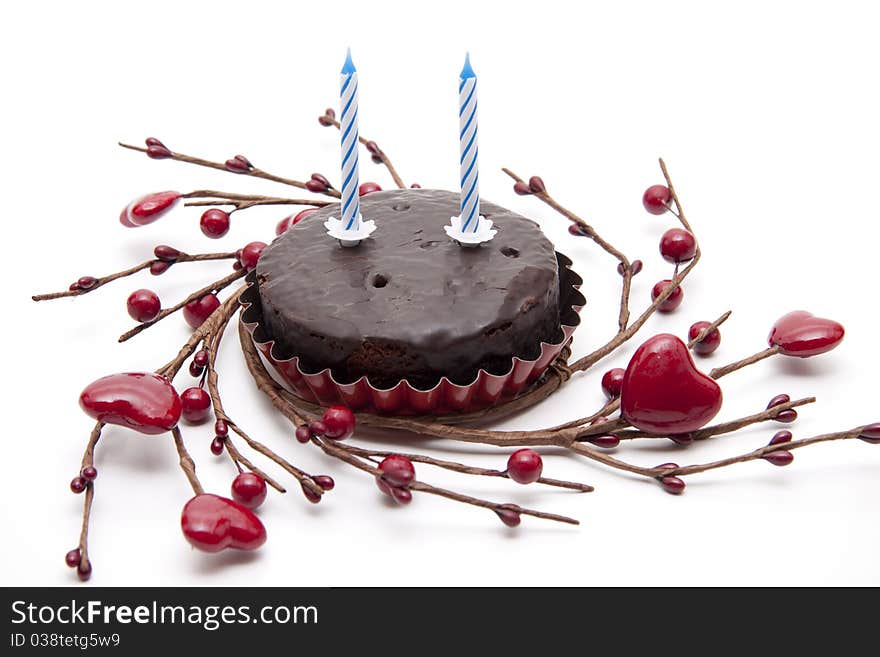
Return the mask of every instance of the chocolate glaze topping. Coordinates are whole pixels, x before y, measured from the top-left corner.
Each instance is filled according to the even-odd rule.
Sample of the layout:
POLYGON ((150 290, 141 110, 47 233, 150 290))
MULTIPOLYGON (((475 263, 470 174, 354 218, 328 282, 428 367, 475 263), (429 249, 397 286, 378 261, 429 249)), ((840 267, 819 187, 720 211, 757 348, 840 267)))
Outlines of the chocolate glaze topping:
POLYGON ((445 375, 458 385, 471 383, 480 367, 497 374, 509 372, 512 356, 533 359, 540 353, 540 342, 560 341, 558 262, 552 245, 534 222, 494 204, 481 201, 482 214, 493 221, 498 232, 493 240, 476 248, 461 248, 442 229, 459 210, 459 194, 439 190, 416 189, 370 193, 360 200, 363 217, 375 221, 378 229, 357 247, 345 249, 327 235, 322 222, 340 212, 336 203, 305 218, 265 248, 256 268, 265 329, 275 341, 273 355, 282 358, 299 356, 301 368, 314 373, 329 367, 337 381, 347 384, 366 374, 372 386, 388 389, 405 377, 415 388, 430 389, 445 375))

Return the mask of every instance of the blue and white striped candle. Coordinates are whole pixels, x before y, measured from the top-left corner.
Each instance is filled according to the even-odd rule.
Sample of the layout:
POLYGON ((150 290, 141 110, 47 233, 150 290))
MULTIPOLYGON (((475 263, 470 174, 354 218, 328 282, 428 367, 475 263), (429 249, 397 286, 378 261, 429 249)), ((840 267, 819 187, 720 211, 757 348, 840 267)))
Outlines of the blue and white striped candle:
POLYGON ((349 49, 341 71, 340 114, 341 153, 342 157, 341 218, 342 225, 346 231, 359 231, 360 225, 358 154, 358 77, 349 49))
POLYGON ((459 90, 460 98, 460 174, 461 178, 460 217, 462 233, 476 232, 478 226, 480 213, 478 173, 477 111, 476 77, 467 54, 460 78, 459 90))

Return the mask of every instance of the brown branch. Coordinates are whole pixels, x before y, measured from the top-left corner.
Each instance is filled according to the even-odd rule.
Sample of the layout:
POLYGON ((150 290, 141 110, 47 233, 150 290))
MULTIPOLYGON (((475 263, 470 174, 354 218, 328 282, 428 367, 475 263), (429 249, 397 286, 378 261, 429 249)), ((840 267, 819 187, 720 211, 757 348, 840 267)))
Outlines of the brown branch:
MULTIPOLYGON (((560 204, 545 191, 533 193, 535 196, 579 227, 581 233, 590 239, 608 253, 614 257, 621 263, 623 270, 623 281, 618 322, 619 330, 623 331, 627 326, 629 318, 629 300, 633 275, 632 265, 624 254, 599 235, 595 228, 580 217, 560 204)), ((526 182, 507 167, 501 169, 516 182, 526 182)))
POLYGON ((177 355, 168 363, 156 370, 157 374, 163 375, 171 379, 175 377, 183 363, 195 350, 198 344, 214 331, 220 322, 226 321, 239 307, 238 300, 246 287, 241 287, 234 291, 226 301, 221 304, 190 337, 180 349, 177 355))
MULTIPOLYGON (((487 509, 497 513, 510 509, 511 505, 492 502, 430 485, 414 479, 407 487, 411 490, 422 492, 443 497, 455 501, 487 509)), ((339 445, 326 440, 315 439, 315 443, 326 453, 374 476, 381 475, 381 471, 371 462, 362 460, 351 454, 339 445)), ((516 506, 515 511, 520 514, 575 525, 580 524, 577 520, 564 516, 516 506)))
MULTIPOLYGON (((401 189, 406 188, 406 185, 395 169, 388 157, 375 141, 368 140, 359 135, 359 142, 367 148, 371 155, 376 155, 387 169, 397 187, 401 189)), ((327 125, 332 125, 339 129, 341 128, 339 121, 333 116, 326 114, 322 117, 327 121, 327 125)))
POLYGON ((178 311, 191 302, 196 300, 209 293, 216 293, 222 290, 235 281, 245 276, 247 273, 246 269, 241 269, 191 294, 182 301, 171 307, 161 310, 155 319, 138 325, 121 335, 118 340, 120 343, 126 341, 170 315, 178 311))
MULTIPOLYGON (((715 436, 730 433, 754 424, 775 420, 781 412, 816 402, 816 397, 807 397, 777 405, 760 412, 734 420, 706 427, 689 434, 693 440, 703 440, 715 436)), ((624 430, 613 433, 620 439, 624 440, 642 438, 669 438, 669 436, 636 430, 624 430)))
MULTIPOLYGON (((231 419, 225 412, 219 392, 219 374, 216 368, 216 359, 219 352, 219 347, 232 314, 224 315, 212 333, 206 340, 206 348, 208 355, 205 380, 212 403, 215 419, 225 421, 229 427, 247 441, 251 440, 231 419)), ((234 463, 242 465, 262 478, 268 484, 281 493, 285 493, 286 489, 273 478, 256 466, 238 450, 230 436, 226 436, 223 440, 225 449, 234 463)))
MULTIPOLYGON (((379 450, 373 450, 357 447, 348 443, 338 443, 339 447, 361 457, 373 457, 382 458, 393 455, 403 456, 414 462, 419 462, 464 474, 492 477, 509 478, 507 472, 498 470, 481 468, 416 454, 379 450)), ((559 480, 541 477, 535 483, 564 488, 581 492, 592 492, 595 487, 581 483, 559 480)))
POLYGON ((194 462, 185 447, 179 427, 175 426, 172 430, 172 433, 179 457, 179 464, 187 478, 195 494, 198 495, 202 494, 204 490, 196 475, 194 462))
MULTIPOLYGON (((155 263, 164 261, 160 259, 155 258, 146 261, 127 269, 105 276, 96 279, 96 283, 85 289, 76 289, 59 292, 34 295, 30 298, 34 301, 51 300, 66 297, 79 296, 93 291, 106 284, 118 279, 132 275, 149 267, 155 263)), ((236 257, 234 252, 201 254, 192 255, 181 252, 179 256, 173 261, 167 261, 172 264, 186 262, 196 262, 216 260, 231 259, 236 257)))
POLYGON ((789 451, 824 442, 839 440, 858 439, 868 425, 863 425, 849 430, 818 435, 813 437, 784 443, 779 443, 765 446, 744 454, 703 464, 691 465, 665 470, 655 469, 656 473, 666 476, 681 476, 699 473, 727 466, 759 459, 774 451, 789 451))
MULTIPOLYGON (((212 161, 197 157, 169 151, 168 159, 237 174, 260 178, 282 184, 296 187, 302 189, 308 189, 304 182, 275 175, 257 168, 253 168, 246 171, 240 171, 230 172, 226 167, 224 163, 212 161)), ((148 149, 146 148, 119 142, 118 145, 126 149, 137 151, 142 153, 146 153, 148 149)), ((333 189, 329 189, 320 193, 338 198, 340 196, 339 192, 333 189)))
MULTIPOLYGON (((92 567, 88 553, 88 538, 90 518, 94 495, 94 481, 88 481, 84 493, 84 499, 81 529, 78 546, 80 554, 80 560, 77 570, 82 579, 88 579, 92 571, 92 567)), ((103 422, 97 422, 91 433, 81 461, 81 470, 86 467, 94 465, 94 451, 104 426, 103 422)))
POLYGON ((728 374, 777 354, 780 350, 779 346, 774 345, 753 355, 722 367, 716 368, 711 371, 709 375, 714 379, 720 378, 728 374))
POLYGON ((187 199, 196 198, 209 200, 192 201, 184 203, 184 207, 204 206, 232 205, 237 210, 243 210, 254 206, 273 205, 301 205, 317 207, 326 207, 334 202, 311 199, 302 199, 241 194, 232 193, 213 190, 197 190, 180 196, 187 199))

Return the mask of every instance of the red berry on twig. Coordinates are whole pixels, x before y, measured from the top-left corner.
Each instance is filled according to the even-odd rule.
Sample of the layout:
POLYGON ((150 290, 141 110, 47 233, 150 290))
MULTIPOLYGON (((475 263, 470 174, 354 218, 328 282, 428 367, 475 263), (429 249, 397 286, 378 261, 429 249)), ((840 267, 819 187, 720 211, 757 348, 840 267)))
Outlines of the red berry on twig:
POLYGON ((874 423, 863 428, 859 436, 860 439, 871 444, 880 444, 880 423, 874 423))
POLYGON ((521 523, 521 514, 518 507, 515 505, 503 505, 495 510, 495 512, 504 524, 509 527, 518 527, 521 523))
POLYGON ((328 190, 328 185, 318 180, 311 179, 305 183, 307 189, 312 192, 316 193, 320 193, 324 192, 328 190))
POLYGON ((184 320, 194 329, 196 329, 221 305, 216 295, 211 292, 197 299, 192 301, 184 306, 183 311, 184 320))
POLYGON ((374 182, 363 182, 359 187, 359 196, 364 196, 371 193, 377 192, 382 190, 381 186, 374 182))
POLYGON ((225 420, 221 419, 217 419, 215 422, 214 429, 215 434, 219 437, 224 438, 228 436, 229 430, 228 424, 225 420))
POLYGON ((219 437, 215 437, 212 441, 210 447, 211 452, 215 455, 218 456, 222 454, 224 449, 224 441, 219 437))
POLYGON ((328 438, 336 440, 343 440, 350 437, 354 433, 356 421, 355 417, 352 411, 346 407, 337 405, 329 408, 325 411, 322 417, 322 422, 324 426, 324 435, 328 438))
POLYGON ((298 442, 304 444, 309 442, 312 434, 308 425, 301 425, 296 428, 295 433, 295 437, 298 442))
POLYGON ((788 465, 793 462, 793 455, 790 451, 784 450, 778 450, 765 454, 762 458, 774 465, 782 467, 788 465))
POLYGON ((68 567, 75 568, 80 564, 81 560, 81 552, 79 548, 76 548, 66 553, 65 558, 65 562, 68 567))
POLYGON ((684 492, 686 485, 682 479, 676 476, 665 476, 660 479, 661 485, 665 491, 671 494, 678 495, 684 492))
POLYGON ((521 181, 516 181, 513 186, 515 193, 519 195, 529 195, 533 193, 529 186, 527 182, 521 181))
POLYGON ((147 156, 153 159, 164 159, 172 157, 172 154, 170 150, 160 143, 155 143, 148 146, 146 152, 147 156))
POLYGON ((529 188, 532 193, 546 193, 546 188, 544 183, 542 179, 538 176, 533 176, 529 179, 528 184, 529 188))
POLYGON ((625 373, 624 368, 613 368, 605 373, 601 380, 601 386, 605 395, 609 400, 614 399, 620 396, 623 381, 625 373))
POLYGON ((331 476, 325 475, 318 475, 313 477, 312 476, 313 481, 325 491, 333 490, 335 486, 335 482, 331 476))
POLYGON ((365 143, 365 147, 367 151, 373 155, 379 155, 381 151, 375 141, 370 140, 365 143))
POLYGON ((222 237, 227 234, 230 228, 230 215, 226 211, 216 208, 211 208, 202 214, 200 220, 200 228, 202 233, 207 237, 214 239, 222 237))
POLYGON ((159 139, 151 137, 149 137, 145 139, 145 145, 148 146, 163 146, 164 148, 164 145, 159 139))
POLYGON ((90 579, 92 572, 92 567, 90 563, 81 563, 77 566, 77 574, 78 578, 82 581, 86 581, 90 579))
POLYGON ((149 270, 152 275, 156 276, 160 275, 169 269, 172 263, 167 261, 159 261, 151 263, 149 270))
POLYGON ((330 182, 326 177, 319 173, 312 173, 310 179, 318 182, 325 186, 325 188, 330 188, 331 186, 330 182))
POLYGON ((772 438, 769 443, 769 445, 774 445, 784 443, 791 442, 792 438, 792 433, 786 430, 782 430, 777 432, 772 438))
POLYGON ((665 232, 661 238, 659 247, 662 257, 667 261, 673 263, 679 263, 691 260, 695 257, 697 248, 696 241, 692 233, 682 228, 671 228, 665 232))
POLYGON ((163 261, 174 262, 181 254, 180 250, 168 245, 159 245, 154 248, 154 257, 163 261))
POLYGON ((204 389, 197 387, 189 387, 180 394, 180 398, 182 406, 182 417, 189 422, 193 424, 197 424, 205 421, 210 416, 211 402, 210 396, 204 389))
POLYGON ((766 408, 768 409, 790 402, 790 396, 785 393, 774 396, 768 403, 766 408))
POLYGON ((664 185, 654 185, 645 190, 642 201, 644 208, 650 213, 656 215, 661 215, 668 211, 671 198, 671 193, 668 187, 664 185))
POLYGON ((516 451, 510 455, 507 464, 507 473, 509 478, 518 483, 523 484, 529 484, 538 480, 541 476, 543 469, 543 464, 541 456, 532 449, 525 448, 516 451))
POLYGON ((303 494, 310 503, 316 504, 321 501, 321 495, 317 493, 309 488, 304 484, 301 485, 303 494))
POLYGON ((798 415, 797 411, 792 408, 781 411, 774 418, 777 422, 789 423, 793 422, 797 419, 798 415))
POLYGON ((381 472, 381 477, 384 482, 391 486, 398 487, 405 487, 412 483, 415 478, 415 469, 412 461, 408 458, 401 455, 392 454, 384 458, 380 463, 378 468, 381 472))
MULTIPOLYGON (((717 349, 721 341, 721 335, 718 328, 714 328, 705 335, 700 341, 695 343, 692 349, 695 353, 704 356, 711 354, 717 349)), ((688 334, 689 341, 695 340, 699 336, 701 332, 709 327, 712 323, 705 321, 701 321, 693 324, 690 328, 688 334)))
POLYGON ((98 474, 96 469, 93 465, 89 465, 82 468, 80 476, 88 482, 94 481, 98 474))
POLYGON ((82 276, 77 280, 75 284, 77 289, 86 290, 90 289, 96 285, 97 281, 96 277, 90 276, 82 276))
POLYGON ((130 294, 127 300, 127 311, 131 318, 138 322, 144 323, 153 321, 157 316, 161 309, 161 303, 157 294, 151 290, 147 289, 139 289, 130 294))
POLYGON ((239 261, 243 267, 249 271, 253 270, 256 266, 260 256, 267 245, 264 242, 256 241, 247 244, 246 246, 241 249, 241 254, 239 257, 239 261))
MULTIPOLYGON (((643 265, 642 261, 637 259, 630 263, 630 267, 632 271, 632 277, 636 276, 642 269, 643 265)), ((625 273, 624 263, 620 262, 617 267, 618 272, 622 277, 625 273)))
POLYGON ((265 501, 267 493, 267 488, 265 480, 258 475, 252 472, 242 472, 236 476, 231 485, 231 494, 233 499, 240 504, 250 509, 256 509, 265 501))
POLYGON ((197 366, 201 367, 205 367, 208 363, 209 359, 209 355, 207 349, 200 349, 195 353, 193 357, 193 361, 197 366))
POLYGON ((247 158, 241 155, 237 155, 232 158, 226 160, 224 164, 225 167, 228 171, 236 173, 246 173, 254 169, 254 167, 247 158))
POLYGON ((311 436, 316 437, 324 437, 327 431, 326 425, 320 420, 311 420, 308 425, 309 431, 311 436))
POLYGON ((571 222, 568 227, 568 232, 572 235, 578 237, 583 237, 588 236, 588 233, 583 229, 581 225, 575 222, 571 222))
POLYGON ((87 484, 86 480, 82 476, 77 476, 71 480, 70 484, 70 488, 73 493, 78 494, 82 493, 85 489, 87 484))
MULTIPOLYGON (((682 288, 679 284, 675 289, 665 300, 658 305, 657 310, 662 313, 670 313, 677 309, 681 304, 684 297, 684 293, 682 288)), ((672 281, 668 279, 657 282, 653 287, 651 294, 652 301, 656 301, 668 286, 672 285, 672 281)))
POLYGON ((614 435, 611 434, 607 435, 591 436, 587 438, 588 442, 598 447, 609 449, 618 447, 620 443, 620 439, 614 435))

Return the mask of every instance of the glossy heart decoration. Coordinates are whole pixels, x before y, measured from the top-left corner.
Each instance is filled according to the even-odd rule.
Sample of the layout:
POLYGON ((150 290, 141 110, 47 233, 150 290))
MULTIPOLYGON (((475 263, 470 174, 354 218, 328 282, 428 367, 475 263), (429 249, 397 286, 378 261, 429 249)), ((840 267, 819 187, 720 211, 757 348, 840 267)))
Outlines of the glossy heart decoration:
POLYGON ((794 311, 777 320, 772 329, 769 336, 769 346, 779 346, 783 355, 804 358, 824 353, 833 349, 842 341, 845 331, 842 325, 833 320, 817 317, 806 311, 794 311))
POLYGON ((180 399, 176 391, 167 378, 153 373, 121 373, 107 376, 94 381, 83 390, 80 396, 80 406, 90 417, 105 423, 123 426, 150 435, 165 433, 176 426, 179 420, 182 408, 180 399))
POLYGON ((621 412, 623 417, 634 426, 643 431, 667 435, 686 433, 703 427, 718 413, 722 404, 722 392, 717 383, 696 368, 686 345, 674 335, 661 334, 651 338, 638 348, 626 369, 621 390, 621 412))
POLYGON ((155 221, 168 212, 177 202, 181 198, 181 194, 175 191, 165 191, 150 194, 135 200, 123 209, 119 217, 120 223, 127 227, 137 227, 146 225, 155 221))
POLYGON ((242 505, 232 500, 215 495, 202 493, 195 496, 185 505, 181 517, 181 527, 184 535, 191 545, 200 550, 212 553, 229 548, 244 550, 253 550, 258 548, 266 541, 266 532, 262 523, 254 513, 242 505))

